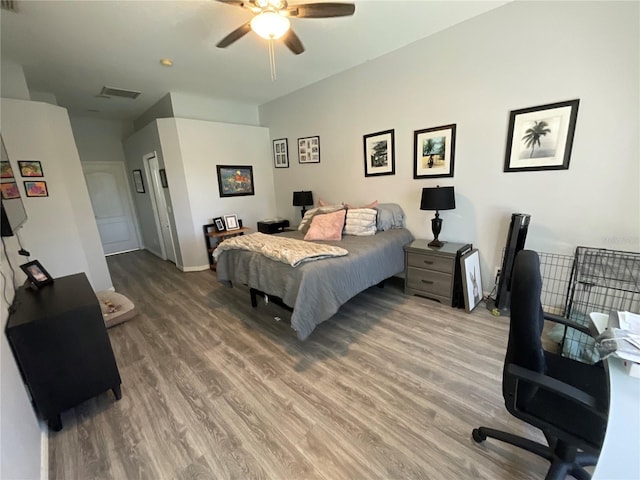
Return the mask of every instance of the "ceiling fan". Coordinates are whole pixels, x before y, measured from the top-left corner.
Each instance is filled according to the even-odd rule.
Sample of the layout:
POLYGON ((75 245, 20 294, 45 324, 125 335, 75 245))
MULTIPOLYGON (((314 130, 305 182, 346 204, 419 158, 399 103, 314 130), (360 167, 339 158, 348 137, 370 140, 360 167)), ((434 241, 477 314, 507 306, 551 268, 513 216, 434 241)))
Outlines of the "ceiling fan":
POLYGON ((318 3, 298 4, 289 6, 286 0, 216 0, 222 3, 238 6, 249 10, 255 15, 251 20, 233 31, 219 42, 216 46, 220 48, 225 48, 241 38, 252 30, 265 39, 272 40, 282 38, 285 45, 296 55, 303 53, 304 48, 299 38, 290 27, 289 18, 322 18, 346 16, 354 15, 356 5, 352 3, 318 3))

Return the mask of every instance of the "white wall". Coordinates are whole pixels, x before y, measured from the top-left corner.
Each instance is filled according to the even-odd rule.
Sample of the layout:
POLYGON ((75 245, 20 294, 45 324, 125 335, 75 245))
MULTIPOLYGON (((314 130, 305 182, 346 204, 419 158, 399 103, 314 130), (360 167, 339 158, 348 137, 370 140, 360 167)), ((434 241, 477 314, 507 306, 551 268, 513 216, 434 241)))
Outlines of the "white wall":
POLYGON ((19 64, 3 56, 1 60, 0 75, 0 97, 26 100, 30 100, 30 93, 26 81, 22 65, 19 64))
POLYGON ((259 125, 259 114, 257 105, 222 99, 209 98, 196 95, 178 92, 171 92, 171 95, 174 117, 230 123, 249 125, 259 125))
MULTIPOLYGON (((41 439, 43 435, 32 407, 5 334, 1 334, 0 342, 0 478, 7 479, 35 480, 40 478, 41 464, 41 439)), ((13 299, 14 291, 11 272, 7 265, 8 261, 3 250, 0 254, 0 261, 3 275, 0 279, 0 289, 7 294, 9 302, 13 299)), ((15 254, 20 248, 16 237, 6 237, 5 241, 9 258, 14 266, 24 263, 24 258, 15 254)), ((3 295, 0 299, 0 323, 3 333, 7 322, 9 306, 3 295)))
POLYGON ((639 96, 639 2, 570 2, 515 2, 260 107, 261 123, 270 128, 271 138, 289 138, 290 169, 274 169, 277 214, 297 221, 299 213, 291 204, 292 190, 308 189, 329 202, 367 203, 373 200, 401 203, 408 216, 408 226, 417 237, 430 238, 432 212, 419 211, 421 188, 438 185, 455 185, 457 209, 440 213, 444 223, 441 240, 473 242, 481 253, 483 285, 487 291, 493 283, 493 268, 499 264, 511 213, 520 212, 533 215, 526 247, 545 252, 570 253, 579 245, 639 251, 640 243, 639 96), (511 110, 577 98, 581 99, 570 170, 517 173, 502 173, 509 115, 511 110), (413 180, 413 130, 457 123, 457 134, 454 178, 413 180), (364 178, 362 135, 393 128, 395 132, 396 175, 364 178), (296 138, 319 134, 321 141, 321 164, 301 164, 297 162, 296 138))
MULTIPOLYGON (((54 277, 85 271, 95 291, 113 288, 104 255, 66 109, 44 103, 6 99, 1 100, 2 119, 2 133, 9 157, 14 162, 21 160, 36 160, 41 162, 44 174, 43 180, 47 182, 48 197, 25 197, 22 177, 17 179, 29 219, 20 231, 26 249, 31 252, 33 258, 37 258, 54 277)), ((18 171, 14 164, 14 171, 18 171)))
POLYGON ((104 119, 82 116, 75 116, 71 115, 70 119, 75 141, 81 161, 82 162, 125 162, 125 156, 122 144, 122 140, 130 135, 133 131, 133 122, 104 119))

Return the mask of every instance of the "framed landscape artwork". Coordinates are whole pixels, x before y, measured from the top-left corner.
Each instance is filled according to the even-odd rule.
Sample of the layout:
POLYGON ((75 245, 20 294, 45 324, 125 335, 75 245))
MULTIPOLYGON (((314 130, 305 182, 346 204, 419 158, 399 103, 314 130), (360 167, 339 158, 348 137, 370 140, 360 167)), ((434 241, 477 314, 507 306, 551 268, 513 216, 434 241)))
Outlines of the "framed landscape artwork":
POLYGON ((252 166, 243 166, 217 165, 218 184, 220 197, 249 196, 255 194, 254 189, 254 183, 253 170, 252 166))
POLYGON ((21 176, 26 177, 43 177, 43 170, 40 161, 18 161, 19 171, 20 169, 21 176))
POLYGON ((504 172, 553 170, 568 169, 577 117, 579 103, 579 99, 511 111, 510 115, 504 168, 504 172))
POLYGON ((285 137, 284 139, 279 139, 273 140, 273 146, 274 164, 275 168, 289 168, 288 147, 288 141, 285 137))
POLYGON ((427 178, 454 177, 455 146, 456 132, 456 124, 437 127, 414 131, 414 179, 427 178))
POLYGON ((44 181, 23 181, 27 198, 28 197, 47 197, 48 195, 47 183, 44 181))
POLYGON ((395 175, 394 136, 394 129, 369 134, 363 136, 365 177, 388 175, 395 175))
POLYGON ((320 163, 320 145, 319 136, 314 136, 312 137, 298 138, 298 160, 300 164, 309 163, 320 163))

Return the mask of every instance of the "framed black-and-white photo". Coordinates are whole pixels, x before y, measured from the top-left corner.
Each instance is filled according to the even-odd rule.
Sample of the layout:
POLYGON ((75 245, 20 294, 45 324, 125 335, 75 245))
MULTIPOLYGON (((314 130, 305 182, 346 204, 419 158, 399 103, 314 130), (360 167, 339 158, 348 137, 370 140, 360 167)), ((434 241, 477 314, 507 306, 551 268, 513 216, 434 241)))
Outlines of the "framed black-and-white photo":
POLYGON ((133 170, 133 176, 135 189, 137 193, 145 193, 145 189, 142 175, 142 171, 139 169, 135 169, 137 170, 133 170))
POLYGON ((427 178, 454 177, 455 144, 456 134, 456 124, 447 125, 414 131, 414 179, 427 178))
POLYGON ((385 175, 395 175, 394 136, 394 129, 393 129, 365 135, 363 136, 365 177, 385 175))
POLYGON ((504 172, 551 170, 568 169, 577 118, 579 99, 510 111, 510 116, 504 168, 504 172))
POLYGON ((310 137, 298 138, 298 160, 300 164, 309 163, 320 163, 320 143, 319 136, 310 137))
POLYGON ((289 168, 288 147, 288 140, 285 138, 273 140, 273 146, 274 164, 275 168, 289 168))
POLYGON ((224 221, 222 217, 217 217, 213 219, 213 221, 216 232, 221 233, 219 232, 224 232, 226 229, 224 221))
POLYGON ((29 281, 37 287, 41 287, 48 284, 53 283, 53 278, 44 268, 39 261, 36 260, 20 265, 20 267, 28 277, 29 281))
POLYGON ((480 269, 479 252, 476 248, 475 248, 460 258, 463 281, 463 288, 465 308, 466 312, 471 312, 482 300, 483 294, 480 269))
POLYGON ((159 175, 162 187, 164 188, 168 188, 168 183, 165 169, 159 169, 159 175))
POLYGON ((224 215, 224 219, 225 227, 227 231, 236 230, 240 228, 236 214, 232 214, 228 215, 224 215))

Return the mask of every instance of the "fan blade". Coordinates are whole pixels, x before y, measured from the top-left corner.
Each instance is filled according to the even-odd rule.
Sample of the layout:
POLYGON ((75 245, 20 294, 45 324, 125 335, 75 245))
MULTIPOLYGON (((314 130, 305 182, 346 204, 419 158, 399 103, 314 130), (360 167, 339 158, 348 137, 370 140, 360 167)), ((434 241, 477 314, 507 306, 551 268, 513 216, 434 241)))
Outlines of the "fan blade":
POLYGON ((349 3, 310 3, 290 6, 287 10, 290 16, 300 18, 321 18, 347 16, 353 15, 355 11, 355 4, 349 3))
POLYGON ((284 43, 294 54, 298 55, 304 52, 304 47, 301 41, 298 36, 294 33, 292 29, 289 29, 282 38, 284 43))
POLYGON ((241 38, 245 35, 251 31, 250 21, 238 28, 222 39, 216 46, 219 48, 224 48, 230 45, 241 38))

